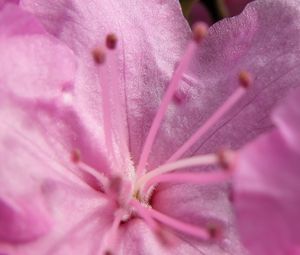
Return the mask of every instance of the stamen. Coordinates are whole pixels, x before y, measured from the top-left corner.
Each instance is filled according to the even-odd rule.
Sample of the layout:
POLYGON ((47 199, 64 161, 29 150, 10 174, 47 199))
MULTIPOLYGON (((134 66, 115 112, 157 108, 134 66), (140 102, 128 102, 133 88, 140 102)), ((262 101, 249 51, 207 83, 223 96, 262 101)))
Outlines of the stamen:
POLYGON ((207 154, 209 155, 197 156, 185 159, 179 160, 175 162, 162 165, 155 169, 147 173, 139 179, 136 183, 135 189, 135 193, 139 193, 141 187, 142 187, 153 178, 162 174, 182 168, 192 167, 196 166, 205 165, 217 164, 219 161, 219 157, 215 154, 207 154))
POLYGON ((239 79, 240 85, 247 89, 252 83, 252 78, 250 74, 251 73, 249 73, 246 71, 241 71, 239 75, 239 79))
MULTIPOLYGON (((112 130, 112 126, 110 112, 110 94, 108 81, 106 69, 106 65, 103 65, 106 56, 105 52, 103 48, 98 47, 93 50, 93 57, 96 64, 99 65, 99 73, 98 78, 99 76, 100 85, 102 89, 102 98, 103 112, 102 110, 103 116, 103 121, 105 137, 105 141, 107 150, 110 157, 114 157, 113 151, 112 130)), ((115 160, 112 161, 115 162, 115 160)))
POLYGON ((233 170, 233 165, 235 161, 236 155, 236 153, 234 151, 226 149, 227 150, 220 150, 217 154, 219 158, 219 163, 222 168, 227 171, 229 171, 233 170))
POLYGON ((139 216, 144 219, 146 223, 149 227, 157 236, 159 241, 164 245, 172 245, 176 243, 176 238, 172 233, 168 232, 161 227, 152 217, 149 213, 148 209, 141 204, 141 203, 134 199, 133 198, 130 202, 130 206, 131 204, 136 210, 139 216))
POLYGON ((158 232, 160 228, 156 221, 152 218, 148 211, 145 207, 141 205, 141 203, 134 199, 133 198, 130 202, 130 205, 134 207, 136 210, 139 216, 144 219, 146 223, 150 228, 152 231, 157 232, 158 232))
POLYGON ((118 40, 116 35, 112 33, 110 34, 108 34, 106 38, 106 46, 107 48, 112 50, 116 48, 118 40))
POLYGON ((72 162, 76 164, 79 168, 81 170, 87 173, 96 178, 96 180, 102 185, 101 189, 102 187, 105 191, 105 187, 107 187, 108 183, 108 179, 102 174, 100 172, 93 168, 81 161, 80 152, 78 149, 74 149, 71 154, 71 158, 72 162))
MULTIPOLYGON (((137 168, 137 176, 140 176, 145 170, 145 168, 152 146, 155 138, 164 116, 171 101, 177 89, 182 78, 183 74, 187 69, 191 60, 194 55, 198 45, 198 41, 194 40, 191 40, 188 45, 186 50, 184 54, 173 75, 166 92, 164 96, 154 119, 151 126, 143 148, 137 168)), ((203 30, 203 26, 201 29, 197 29, 197 38, 204 35, 203 31, 201 33, 198 31, 203 30)))
POLYGON ((166 225, 185 234, 187 234, 191 235, 200 239, 207 240, 211 237, 207 229, 194 226, 180 221, 176 219, 161 213, 151 208, 148 208, 150 215, 157 220, 166 225))
POLYGON ((220 171, 209 171, 211 172, 193 173, 177 173, 165 174, 157 176, 154 177, 147 182, 144 188, 144 192, 148 190, 150 186, 155 185, 159 183, 165 182, 172 183, 186 183, 201 184, 203 185, 223 183, 231 180, 232 175, 228 172, 220 171))
POLYGON ((81 161, 77 164, 79 167, 79 168, 92 175, 105 186, 108 182, 108 181, 107 177, 106 177, 98 171, 95 169, 89 166, 81 161))
POLYGON ((115 169, 125 169, 128 165, 126 161, 128 150, 126 139, 119 138, 123 132, 124 134, 123 125, 119 125, 126 119, 125 113, 116 107, 114 107, 114 102, 121 102, 126 101, 125 93, 122 89, 120 91, 122 80, 120 76, 122 76, 119 72, 119 68, 122 64, 119 57, 122 53, 118 48, 118 35, 111 33, 107 35, 105 44, 108 49, 107 54, 107 64, 100 68, 104 69, 102 75, 105 75, 106 82, 109 92, 109 100, 111 104, 109 109, 111 117, 111 125, 113 128, 115 146, 113 152, 113 158, 111 161, 115 169), (123 157, 117 156, 118 155, 123 155, 123 157), (113 66, 116 68, 109 68, 113 66))
POLYGON ((178 159, 192 146, 213 126, 230 110, 231 110, 234 105, 242 98, 246 91, 246 90, 250 85, 251 80, 249 79, 250 75, 249 74, 245 75, 247 73, 245 72, 240 74, 240 84, 241 86, 236 89, 236 90, 224 103, 204 124, 204 125, 199 128, 177 151, 166 161, 168 162, 172 162, 178 159))
POLYGON ((207 226, 207 230, 209 234, 211 240, 221 239, 219 238, 222 236, 222 232, 220 227, 214 224, 210 224, 207 226))

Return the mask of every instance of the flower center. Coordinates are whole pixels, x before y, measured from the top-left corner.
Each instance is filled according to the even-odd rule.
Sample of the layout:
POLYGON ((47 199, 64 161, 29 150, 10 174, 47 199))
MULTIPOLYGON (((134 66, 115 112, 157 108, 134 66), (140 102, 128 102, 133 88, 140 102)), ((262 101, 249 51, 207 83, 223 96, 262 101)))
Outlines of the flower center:
MULTIPOLYGON (((188 67, 195 52, 207 33, 207 26, 198 23, 193 30, 193 37, 190 41, 185 52, 174 73, 167 90, 163 98, 147 135, 135 173, 135 177, 132 182, 118 176, 105 176, 81 161, 79 151, 74 150, 71 157, 83 174, 94 177, 96 181, 90 185, 104 194, 108 200, 115 204, 114 220, 103 241, 102 254, 114 254, 117 244, 118 230, 122 222, 126 222, 133 217, 141 217, 162 243, 169 244, 176 242, 177 238, 172 229, 203 240, 213 239, 220 236, 220 227, 216 225, 202 226, 192 225, 164 214, 152 207, 149 201, 153 193, 153 188, 160 183, 189 183, 205 185, 228 182, 232 175, 232 167, 235 157, 233 152, 224 150, 218 153, 204 155, 181 159, 180 158, 236 104, 242 97, 251 83, 251 76, 246 72, 240 72, 239 77, 240 85, 236 90, 196 132, 163 164, 154 169, 145 169, 155 139, 169 104, 176 94, 181 80, 188 67), (210 165, 221 166, 221 170, 198 173, 180 170, 197 166, 210 165)), ((110 93, 105 75, 98 78, 103 86, 103 118, 106 147, 112 162, 117 162, 115 159, 113 138, 111 117, 109 113, 110 93)), ((105 48, 97 47, 92 52, 94 63, 101 68, 105 63, 106 59, 105 48)), ((106 49, 115 50, 117 45, 117 37, 111 33, 106 39, 106 49)), ((119 166, 111 166, 115 168, 119 166)))

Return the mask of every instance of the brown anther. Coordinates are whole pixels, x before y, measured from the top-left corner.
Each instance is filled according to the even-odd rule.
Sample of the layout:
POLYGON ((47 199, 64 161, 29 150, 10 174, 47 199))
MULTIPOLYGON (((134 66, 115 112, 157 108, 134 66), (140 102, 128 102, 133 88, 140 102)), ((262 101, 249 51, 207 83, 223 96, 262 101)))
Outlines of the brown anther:
POLYGON ((226 149, 220 149, 217 154, 219 159, 219 164, 223 169, 227 171, 231 171, 233 167, 234 155, 235 155, 233 151, 226 149))
POLYGON ((79 163, 81 159, 81 155, 79 150, 78 149, 74 149, 71 153, 71 161, 74 163, 79 163))
POLYGON ((108 34, 106 38, 106 47, 109 49, 115 49, 117 45, 118 40, 116 35, 112 33, 110 34, 108 34))
POLYGON ((252 78, 250 73, 246 71, 241 71, 239 74, 239 81, 240 85, 246 89, 249 88, 252 83, 252 78))
POLYGON ((208 27, 206 23, 202 22, 198 22, 193 25, 193 39, 198 43, 200 43, 206 36, 208 32, 208 27))
POLYGON ((111 251, 107 250, 104 252, 104 255, 113 255, 113 253, 111 251))
POLYGON ((209 224, 207 227, 207 229, 210 239, 213 240, 219 239, 221 236, 222 232, 220 227, 214 224, 209 224))
POLYGON ((106 58, 106 54, 104 49, 102 48, 96 47, 98 48, 94 48, 92 52, 93 59, 96 64, 99 65, 104 63, 106 58))

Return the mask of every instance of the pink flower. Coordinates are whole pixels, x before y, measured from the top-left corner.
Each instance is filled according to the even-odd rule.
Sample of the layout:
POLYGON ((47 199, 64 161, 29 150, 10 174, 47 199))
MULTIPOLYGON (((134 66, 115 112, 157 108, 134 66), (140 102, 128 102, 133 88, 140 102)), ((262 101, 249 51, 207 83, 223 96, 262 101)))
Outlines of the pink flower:
POLYGON ((99 1, 61 0, 57 1, 35 0, 24 0, 19 2, 22 9, 33 13, 39 20, 11 5, 4 6, 0 14, 0 87, 1 91, 0 160, 0 249, 1 253, 29 255, 54 254, 99 254, 109 252, 120 254, 245 254, 235 227, 232 205, 227 196, 228 185, 196 185, 229 180, 231 175, 223 171, 205 172, 186 171, 193 166, 222 163, 220 155, 214 153, 222 146, 237 149, 263 132, 269 130, 272 124, 269 115, 273 106, 291 88, 299 83, 299 9, 294 1, 258 1, 250 5, 241 16, 218 23, 209 30, 207 37, 203 40, 206 31, 202 24, 195 28, 194 39, 176 1, 99 1), (253 78, 252 88, 247 93, 245 87, 251 84, 249 74, 240 70, 248 70, 253 78), (151 193, 151 184, 167 181, 151 193), (185 168, 185 173, 168 173, 178 168, 185 168), (207 155, 190 157, 213 152, 207 155))
POLYGON ((236 167, 234 203, 237 213, 237 219, 242 239, 251 252, 251 254, 259 255, 270 254, 278 255, 285 254, 300 254, 300 224, 298 218, 300 214, 300 188, 299 184, 300 172, 300 110, 299 106, 300 94, 299 88, 274 112, 273 117, 274 124, 278 127, 269 133, 260 137, 240 151, 236 167))

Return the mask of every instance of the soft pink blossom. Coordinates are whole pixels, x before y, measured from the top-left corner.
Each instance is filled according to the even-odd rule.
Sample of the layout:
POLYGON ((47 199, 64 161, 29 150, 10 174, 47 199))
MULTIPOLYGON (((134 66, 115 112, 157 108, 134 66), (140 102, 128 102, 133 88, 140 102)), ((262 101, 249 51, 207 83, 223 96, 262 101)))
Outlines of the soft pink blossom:
MULTIPOLYGON (((300 78, 297 68, 299 64, 299 8, 296 1, 279 0, 275 2, 268 0, 253 2, 242 15, 216 24, 209 31, 206 39, 197 46, 175 0, 162 1, 101 1, 61 0, 57 1, 35 0, 24 0, 19 2, 22 9, 34 14, 39 20, 11 5, 4 6, 0 14, 0 53, 1 123, 0 220, 0 251, 15 255, 68 254, 98 254, 107 250, 122 254, 245 254, 237 234, 231 204, 227 196, 228 185, 191 185, 189 173, 185 174, 186 184, 160 184, 149 199, 131 191, 133 185, 137 185, 134 174, 139 170, 139 181, 154 181, 144 171, 166 169, 167 160, 175 170, 180 164, 177 158, 214 152, 221 146, 237 149, 272 126, 269 114, 274 105, 291 88, 299 84, 300 78), (164 117, 152 148, 144 144, 155 115, 161 111, 163 94, 167 88, 174 88, 176 92, 171 103, 165 105, 169 109, 164 117), (241 87, 237 78, 241 70, 248 70, 253 78, 252 88, 248 92, 241 87), (115 33, 118 38, 116 50, 105 48, 107 34, 115 33), (188 139, 210 118, 215 125, 204 125, 200 139, 188 139), (174 154, 186 141, 194 145, 174 154), (148 207, 140 203, 144 199, 149 203, 148 207), (181 80, 178 91, 174 85, 181 80), (150 149, 149 159, 144 149, 150 149), (142 154, 145 160, 139 160, 142 154), (225 102, 227 107, 220 107, 225 102), (175 75, 171 78, 176 66, 175 75)), ((202 162, 219 163, 216 154, 180 162, 185 166, 197 166, 202 162)), ((207 182, 229 179, 216 171, 216 180, 204 175, 207 182)))
POLYGON ((300 109, 299 105, 300 95, 299 89, 292 93, 277 110, 273 113, 273 119, 276 126, 271 132, 260 137, 248 145, 240 151, 236 167, 234 204, 237 212, 237 218, 242 240, 251 253, 256 255, 275 254, 273 255, 292 254, 299 254, 300 240, 300 223, 298 219, 300 214, 300 187, 299 183, 300 173, 300 149, 299 145, 300 109))

